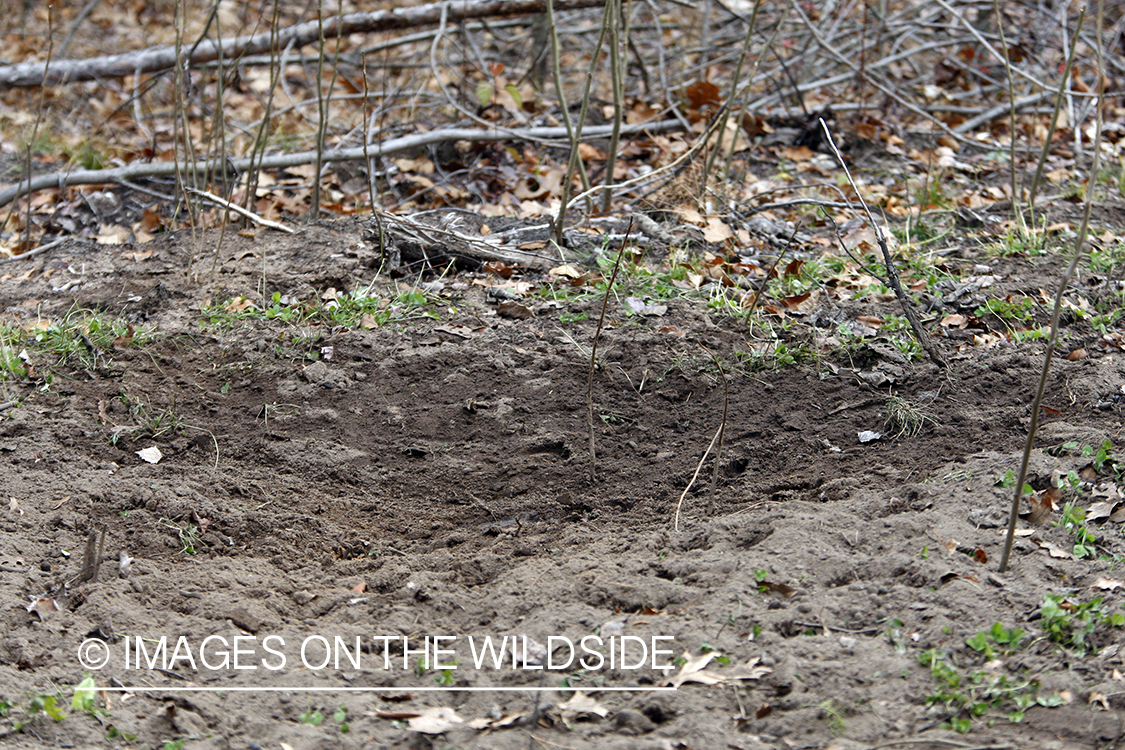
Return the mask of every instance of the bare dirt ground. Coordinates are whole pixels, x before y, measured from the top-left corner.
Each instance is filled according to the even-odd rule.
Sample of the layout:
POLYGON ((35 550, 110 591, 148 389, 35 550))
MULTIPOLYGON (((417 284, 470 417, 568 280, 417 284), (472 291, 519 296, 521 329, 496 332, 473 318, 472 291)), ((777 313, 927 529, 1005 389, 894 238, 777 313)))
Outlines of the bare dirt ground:
MULTIPOLYGON (((298 301, 367 287, 389 299, 417 282, 376 277, 378 260, 354 221, 250 238, 226 233, 213 276, 187 234, 163 237, 143 261, 104 247, 74 245, 5 266, 0 305, 8 322, 58 321, 79 308, 118 316, 154 335, 71 357, 46 384, 47 361, 8 393, 20 400, 0 417, 0 566, 0 689, 8 715, 0 747, 303 748, 345 747, 604 748, 1117 747, 1123 735, 1122 630, 1111 625, 1125 541, 1113 520, 1090 521, 1092 553, 1077 560, 1059 509, 1018 539, 1010 571, 996 573, 1011 490, 996 483, 1017 466, 1042 359, 1043 341, 972 346, 972 331, 941 339, 950 367, 888 360, 875 349, 823 346, 824 331, 798 321, 788 336, 817 354, 792 367, 735 367, 751 336, 745 320, 720 315, 696 299, 672 299, 662 316, 629 315, 624 295, 611 297, 595 375, 597 477, 590 479, 585 386, 601 298, 559 307, 543 296, 526 297, 531 318, 498 316, 486 274, 460 273, 429 289, 416 318, 369 329, 256 318, 212 323, 200 310, 269 289, 298 301), (1043 605, 1045 594, 1065 596, 1064 619, 1099 595, 1107 617, 1090 626, 1090 653, 1048 638, 1043 605), (723 416, 723 382, 701 343, 729 364, 729 409, 714 496, 709 461, 675 510, 723 416), (890 394, 923 404, 930 417, 920 435, 895 437, 884 427, 890 394), (494 663, 474 666, 474 647, 509 636, 529 639, 494 663), (982 654, 965 643, 996 624, 1027 633, 1013 648, 994 638, 982 654), (87 539, 105 529, 98 579, 79 582, 87 539), (100 688, 93 713, 71 708, 73 689, 89 673, 100 688), (84 669, 79 648, 91 638, 103 645, 109 661, 100 670, 84 669), (567 644, 586 638, 605 661, 567 662, 567 644), (349 651, 326 666, 320 637, 349 651), (55 695, 66 719, 49 718, 42 697, 55 695), (435 636, 451 654, 420 653, 435 636), (53 598, 61 609, 27 607, 37 597, 53 598), (149 464, 137 452, 153 447, 164 457, 149 464), (205 281, 189 281, 189 262, 205 281)), ((1112 341, 1069 316, 1031 466, 1034 487, 1087 467, 1078 503, 1115 502, 1111 460, 1096 477, 1081 447, 1120 442, 1125 363, 1112 341), (1062 358, 1082 346, 1085 359, 1062 358)), ((990 297, 1052 289, 1064 256, 989 258, 963 247, 948 262, 989 265, 999 280, 990 297)), ((898 312, 889 302, 829 305, 847 319, 898 312)), ((1084 274, 1076 286, 1083 293, 1106 279, 1084 274)))

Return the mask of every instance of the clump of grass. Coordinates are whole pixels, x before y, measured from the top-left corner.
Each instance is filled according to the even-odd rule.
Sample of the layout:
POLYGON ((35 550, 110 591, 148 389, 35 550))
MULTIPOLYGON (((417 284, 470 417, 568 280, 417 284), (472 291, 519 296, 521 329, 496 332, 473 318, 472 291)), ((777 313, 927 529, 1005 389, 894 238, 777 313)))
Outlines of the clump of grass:
POLYGON ((135 425, 133 432, 134 438, 156 438, 168 432, 182 432, 186 425, 183 419, 178 413, 174 404, 168 409, 157 409, 153 405, 134 395, 123 393, 120 397, 122 401, 127 407, 135 425))
POLYGON ((21 358, 17 350, 21 339, 21 333, 18 329, 7 326, 0 325, 0 401, 7 402, 14 400, 11 388, 11 383, 24 380, 29 374, 27 363, 21 358))
POLYGON ((35 348, 56 359, 56 367, 76 362, 85 369, 93 370, 105 364, 108 354, 116 347, 142 346, 153 338, 151 332, 133 325, 117 317, 87 309, 77 308, 72 310, 61 320, 50 324, 35 334, 34 339, 35 348))
POLYGON ((894 438, 905 437, 914 437, 921 433, 927 423, 934 425, 938 424, 936 417, 924 409, 922 404, 893 395, 888 398, 885 408, 884 430, 894 438))
POLYGON ((233 298, 206 308, 201 312, 205 321, 224 330, 252 321, 276 321, 297 325, 306 325, 322 323, 353 328, 372 328, 424 318, 439 319, 439 314, 432 308, 434 301, 425 291, 415 288, 397 289, 385 296, 376 295, 371 287, 350 292, 336 292, 328 299, 295 300, 275 292, 264 307, 244 297, 233 298))

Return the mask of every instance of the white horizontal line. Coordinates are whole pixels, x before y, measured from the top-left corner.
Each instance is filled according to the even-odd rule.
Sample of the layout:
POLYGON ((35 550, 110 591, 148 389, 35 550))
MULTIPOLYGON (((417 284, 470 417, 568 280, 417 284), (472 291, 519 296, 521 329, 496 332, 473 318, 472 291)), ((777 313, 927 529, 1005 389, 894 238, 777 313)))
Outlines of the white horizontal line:
POLYGON ((581 691, 590 693, 597 692, 658 692, 677 691, 677 687, 598 687, 594 686, 548 687, 413 687, 409 686, 391 687, 247 687, 243 686, 225 687, 160 687, 138 686, 134 687, 99 687, 92 690, 110 692, 572 692, 581 691))

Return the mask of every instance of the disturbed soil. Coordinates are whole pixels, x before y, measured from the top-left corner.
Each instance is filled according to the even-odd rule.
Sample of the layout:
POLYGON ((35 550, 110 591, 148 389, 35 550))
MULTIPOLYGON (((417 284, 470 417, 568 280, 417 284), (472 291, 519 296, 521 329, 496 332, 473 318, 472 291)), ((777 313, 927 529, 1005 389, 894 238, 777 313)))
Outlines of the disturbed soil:
MULTIPOLYGON (((377 275, 378 259, 355 222, 306 227, 296 235, 225 236, 211 269, 217 236, 160 238, 143 259, 115 248, 76 244, 5 266, 0 305, 7 322, 30 327, 83 308, 122 317, 154 337, 96 353, 93 368, 64 362, 49 382, 11 384, 0 426, 0 601, 0 696, 9 706, 0 747, 307 748, 346 747, 571 748, 860 748, 874 745, 1109 748, 1121 741, 1125 703, 1120 629, 1095 629, 1096 652, 1081 655, 1045 638, 1038 623, 1045 594, 1119 607, 1119 590, 1091 587, 1113 577, 1125 543, 1113 520, 1096 521, 1097 555, 1066 557, 1075 540, 1061 524, 1022 522, 1009 571, 997 573, 1011 491, 996 482, 1018 466, 1042 363, 1043 341, 978 346, 961 330, 939 339, 949 365, 886 360, 885 348, 841 351, 798 318, 790 336, 818 352, 798 365, 716 369, 704 348, 732 364, 754 336, 745 320, 719 315, 698 298, 670 299, 662 315, 628 315, 625 300, 611 297, 592 381, 596 458, 592 477, 587 417, 588 355, 602 300, 560 304, 534 295, 523 299, 531 317, 498 315, 487 274, 463 272, 432 288, 429 316, 373 328, 303 324, 249 317, 235 325, 210 323, 200 310, 267 289, 293 299, 324 299, 327 292, 414 284, 377 275), (948 726, 965 712, 932 698, 938 685, 918 654, 938 648, 967 675, 984 661, 964 641, 998 622, 1029 637, 988 667, 1050 699, 1009 723, 1010 704, 972 718, 967 737, 948 726), (884 426, 891 395, 923 405, 929 416, 917 436, 896 436, 884 426), (628 635, 626 662, 567 662, 567 646, 589 635, 602 655, 628 635), (486 638, 519 637, 517 652, 476 668, 473 649, 486 638), (71 709, 72 689, 89 673, 100 688, 93 713, 71 709), (59 721, 38 712, 28 724, 36 697, 57 694, 68 715, 59 721), (92 638, 109 650, 105 666, 86 669, 92 638), (722 424, 721 460, 697 466, 722 424), (324 643, 349 649, 322 667, 324 643), (422 653, 437 636, 449 654, 422 653), (163 456, 154 464, 137 454, 154 446, 163 456), (240 670, 221 656, 241 648, 240 670), (153 660, 137 667, 138 643, 153 660)), ((1059 355, 1084 346, 1085 358, 1054 360, 1030 471, 1034 488, 1091 463, 1080 451, 1047 448, 1120 441, 1125 366, 1120 351, 1070 317, 1059 355)), ((963 248, 949 260, 990 265, 996 298, 1053 288, 1065 257, 987 259, 963 248)), ((830 302, 837 320, 898 312, 887 302, 830 302)))

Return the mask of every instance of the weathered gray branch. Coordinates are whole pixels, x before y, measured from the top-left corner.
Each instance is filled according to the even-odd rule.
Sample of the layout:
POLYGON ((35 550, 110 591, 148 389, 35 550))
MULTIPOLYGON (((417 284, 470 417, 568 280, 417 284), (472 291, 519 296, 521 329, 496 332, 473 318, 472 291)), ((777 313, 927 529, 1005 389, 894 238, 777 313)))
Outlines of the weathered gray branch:
MULTIPOLYGON (((181 173, 220 173, 224 167, 220 159, 190 162, 136 162, 120 168, 97 170, 79 170, 39 176, 0 191, 0 208, 24 195, 45 189, 84 185, 117 183, 148 177, 166 177, 181 173)), ((462 140, 469 141, 539 140, 558 139, 566 142, 568 135, 565 127, 538 127, 515 130, 489 130, 466 128, 442 129, 390 139, 364 147, 343 148, 325 151, 322 156, 322 163, 363 160, 369 157, 399 153, 436 143, 462 140)), ((251 169, 277 169, 317 162, 315 150, 294 153, 270 155, 252 163, 251 157, 232 158, 227 161, 239 172, 251 169)), ((622 126, 621 133, 664 132, 683 128, 679 120, 665 120, 654 122, 622 126)), ((612 126, 589 126, 584 131, 584 138, 608 137, 612 126)))
MULTIPOLYGON (((176 46, 168 45, 133 52, 79 60, 55 60, 50 62, 49 71, 45 61, 19 63, 0 68, 0 90, 23 87, 116 77, 167 70, 177 64, 176 46)), ((220 40, 204 40, 194 47, 184 46, 180 52, 190 51, 189 65, 210 62, 220 58, 231 59, 245 55, 269 52, 276 43, 276 53, 290 45, 296 48, 319 41, 320 29, 314 21, 271 32, 220 40)), ((326 18, 322 21, 325 38, 437 24, 441 20, 444 2, 326 18)), ((447 23, 474 18, 514 16, 545 12, 546 0, 460 0, 448 3, 447 23)), ((603 6, 605 0, 557 0, 555 10, 571 10, 603 6)))

